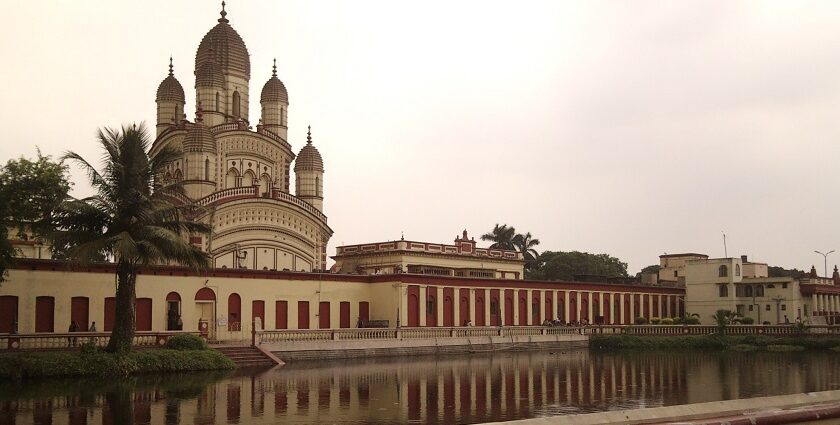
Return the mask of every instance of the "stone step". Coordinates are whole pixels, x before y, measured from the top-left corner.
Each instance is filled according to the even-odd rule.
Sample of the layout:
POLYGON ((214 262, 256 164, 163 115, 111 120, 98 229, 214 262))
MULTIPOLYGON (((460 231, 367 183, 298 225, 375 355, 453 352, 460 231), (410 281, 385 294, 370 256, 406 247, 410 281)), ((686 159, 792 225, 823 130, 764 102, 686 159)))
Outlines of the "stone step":
POLYGON ((214 349, 218 351, 230 359, 237 367, 260 366, 271 365, 275 364, 273 360, 267 356, 261 351, 253 347, 214 347, 214 349))

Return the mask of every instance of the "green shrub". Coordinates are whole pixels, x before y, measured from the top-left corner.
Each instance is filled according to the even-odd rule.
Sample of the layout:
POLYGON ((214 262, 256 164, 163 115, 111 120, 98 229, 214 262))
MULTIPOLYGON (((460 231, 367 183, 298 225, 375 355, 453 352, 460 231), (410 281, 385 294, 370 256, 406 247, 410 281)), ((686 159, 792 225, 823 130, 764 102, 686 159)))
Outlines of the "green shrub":
POLYGON ((671 325, 675 324, 675 320, 671 318, 666 318, 663 318, 660 320, 660 324, 665 325, 671 325))
POLYGON ((36 377, 82 376, 86 375, 123 377, 129 375, 156 372, 170 372, 231 369, 235 366, 227 357, 215 350, 188 350, 151 349, 134 351, 121 356, 99 350, 79 352, 65 352, 5 353, 0 354, 0 379, 18 379, 36 377))
POLYGON ((739 319, 740 323, 746 325, 750 325, 754 324, 754 319, 750 317, 743 317, 739 319))
POLYGON ((673 320, 673 324, 679 325, 683 324, 684 320, 682 317, 675 317, 671 320, 673 320))
POLYGON ((648 323, 648 322, 647 318, 643 317, 638 317, 633 321, 638 325, 644 325, 648 323))
POLYGON ((653 317, 650 319, 650 323, 654 325, 656 325, 660 324, 661 320, 659 317, 653 317))
POLYGON ((183 334, 169 338, 166 344, 166 348, 177 350, 202 350, 208 348, 205 340, 198 335, 188 334, 183 334))
POLYGON ((687 316, 683 318, 683 323, 687 325, 699 325, 700 323, 700 318, 695 315, 687 315, 687 316))
POLYGON ((731 349, 737 351, 754 351, 760 348, 754 345, 744 344, 738 344, 733 346, 732 345, 731 349))
POLYGON ((763 321, 762 324, 763 325, 771 325, 771 322, 767 321, 763 321))

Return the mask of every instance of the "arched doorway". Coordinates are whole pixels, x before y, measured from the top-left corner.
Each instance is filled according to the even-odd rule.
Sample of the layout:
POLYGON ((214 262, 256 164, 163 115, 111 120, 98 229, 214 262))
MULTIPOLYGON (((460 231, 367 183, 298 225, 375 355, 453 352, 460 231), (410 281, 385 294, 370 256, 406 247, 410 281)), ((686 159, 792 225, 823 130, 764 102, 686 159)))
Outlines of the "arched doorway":
POLYGON ((237 293, 233 293, 229 295, 228 302, 228 331, 235 332, 241 331, 241 322, 242 318, 241 313, 241 297, 237 293))
MULTIPOLYGON (((195 304, 196 317, 189 323, 193 323, 196 327, 195 329, 201 330, 199 326, 200 322, 206 322, 208 325, 208 338, 212 340, 216 338, 216 326, 215 315, 216 295, 212 289, 205 287, 198 290, 194 298, 195 304)), ((189 324, 187 329, 192 329, 193 324, 189 324)))
POLYGON ((412 285, 407 288, 407 308, 408 324, 406 324, 410 327, 415 327, 419 326, 419 287, 415 285, 412 285))
POLYGON ((181 316, 181 296, 176 292, 170 292, 166 297, 166 305, 167 317, 166 321, 167 325, 167 330, 174 331, 183 329, 183 324, 181 316))

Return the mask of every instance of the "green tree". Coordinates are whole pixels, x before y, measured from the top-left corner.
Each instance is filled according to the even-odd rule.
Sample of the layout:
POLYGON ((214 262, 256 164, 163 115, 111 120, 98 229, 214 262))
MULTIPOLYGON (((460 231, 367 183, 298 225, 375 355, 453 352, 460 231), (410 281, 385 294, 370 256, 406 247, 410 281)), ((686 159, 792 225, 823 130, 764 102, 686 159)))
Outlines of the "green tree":
POLYGON ((517 234, 513 237, 512 242, 517 251, 522 252, 525 262, 525 270, 531 270, 538 267, 538 260, 539 254, 534 247, 536 247, 540 243, 539 239, 533 238, 530 232, 523 234, 517 234))
POLYGON ((68 198, 68 193, 71 185, 67 177, 68 167, 61 162, 53 161, 50 156, 43 156, 39 149, 36 160, 22 158, 10 160, 0 168, 0 282, 4 279, 8 267, 12 264, 16 251, 9 241, 9 231, 13 232, 11 236, 15 237, 19 234, 26 234, 39 238, 46 238, 52 234, 52 220, 56 208, 68 198))
POLYGON ((503 225, 496 224, 492 231, 481 236, 481 240, 486 241, 490 241, 494 242, 490 246, 491 249, 499 249, 512 250, 516 249, 514 242, 514 238, 516 234, 515 228, 503 225))
POLYGON ((782 267, 776 266, 769 266, 768 269, 768 277, 785 277, 800 278, 805 276, 806 272, 795 268, 791 269, 786 269, 782 267))
POLYGON ((607 254, 595 254, 577 251, 563 252, 544 251, 538 258, 539 268, 529 274, 529 278, 540 280, 574 280, 576 275, 590 274, 597 275, 627 277, 627 264, 607 254))
POLYGON ((718 328, 718 334, 724 335, 726 327, 738 321, 740 317, 740 315, 732 311, 723 309, 718 309, 712 317, 714 321, 718 328))
POLYGON ((661 267, 660 265, 650 265, 641 269, 641 271, 636 274, 637 278, 642 276, 644 274, 654 274, 658 275, 659 271, 660 271, 661 267))
POLYGON ((208 255, 188 242, 188 235, 209 233, 209 226, 185 218, 191 206, 173 204, 176 192, 182 192, 182 187, 178 184, 154 188, 154 178, 162 174, 166 166, 178 157, 178 152, 168 146, 151 158, 147 154, 149 141, 145 127, 141 125, 116 130, 107 128, 98 132, 98 141, 104 150, 101 171, 76 153, 68 152, 64 158, 76 163, 84 169, 95 192, 93 196, 82 199, 73 199, 62 204, 57 221, 64 237, 70 242, 68 257, 81 262, 89 262, 102 252, 107 253, 116 260, 116 310, 114 326, 108 347, 110 352, 123 353, 130 351, 135 330, 135 304, 138 267, 172 260, 196 269, 207 267, 209 263, 208 255))

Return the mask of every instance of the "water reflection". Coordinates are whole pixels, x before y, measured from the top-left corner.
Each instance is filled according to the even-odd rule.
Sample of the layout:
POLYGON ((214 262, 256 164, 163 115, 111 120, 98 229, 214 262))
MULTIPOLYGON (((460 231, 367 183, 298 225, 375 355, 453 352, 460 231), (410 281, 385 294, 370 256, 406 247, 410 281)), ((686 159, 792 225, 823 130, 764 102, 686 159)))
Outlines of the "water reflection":
POLYGON ((791 353, 705 353, 701 352, 594 354, 584 351, 479 354, 466 356, 404 358, 291 364, 281 368, 239 371, 233 374, 195 374, 187 376, 143 377, 117 383, 106 380, 41 381, 19 385, 0 383, 0 424, 124 424, 326 423, 382 424, 399 423, 473 423, 625 408, 669 405, 840 388, 840 361, 827 352, 791 353))

